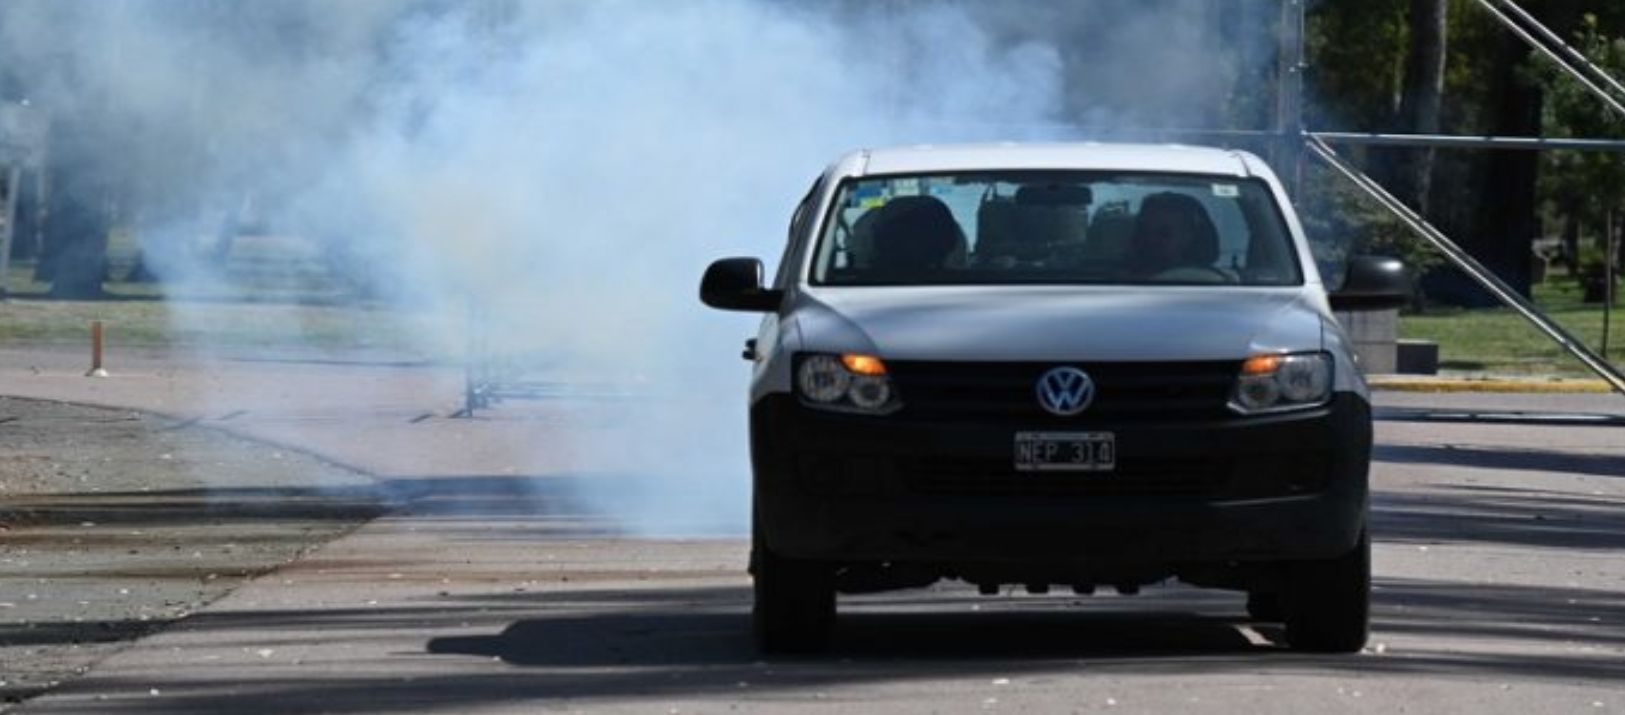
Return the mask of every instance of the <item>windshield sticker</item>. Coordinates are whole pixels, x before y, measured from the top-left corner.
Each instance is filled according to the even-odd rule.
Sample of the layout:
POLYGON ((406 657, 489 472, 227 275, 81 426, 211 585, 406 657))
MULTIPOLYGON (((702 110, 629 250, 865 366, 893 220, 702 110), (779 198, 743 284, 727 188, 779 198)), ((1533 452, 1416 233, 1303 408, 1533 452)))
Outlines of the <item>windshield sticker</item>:
POLYGON ((921 190, 919 178, 908 178, 896 180, 892 187, 894 196, 916 196, 920 194, 921 190))
POLYGON ((1212 195, 1219 198, 1237 198, 1239 195, 1239 187, 1234 184, 1212 184, 1212 195))
POLYGON ((888 199, 885 186, 877 183, 866 183, 856 185, 852 193, 850 201, 852 208, 876 208, 885 204, 888 199))

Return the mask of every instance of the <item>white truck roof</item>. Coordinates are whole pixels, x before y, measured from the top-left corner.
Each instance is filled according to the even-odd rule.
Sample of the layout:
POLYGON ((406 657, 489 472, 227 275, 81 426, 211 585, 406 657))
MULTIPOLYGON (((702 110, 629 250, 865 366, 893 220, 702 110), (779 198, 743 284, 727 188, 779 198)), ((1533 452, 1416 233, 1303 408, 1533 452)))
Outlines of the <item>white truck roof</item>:
POLYGON ((1222 175, 1245 177, 1269 172, 1260 159, 1246 152, 1208 147, 1165 144, 1080 143, 1009 143, 924 145, 865 150, 850 153, 837 162, 842 174, 853 176, 941 172, 990 169, 1141 171, 1222 175))

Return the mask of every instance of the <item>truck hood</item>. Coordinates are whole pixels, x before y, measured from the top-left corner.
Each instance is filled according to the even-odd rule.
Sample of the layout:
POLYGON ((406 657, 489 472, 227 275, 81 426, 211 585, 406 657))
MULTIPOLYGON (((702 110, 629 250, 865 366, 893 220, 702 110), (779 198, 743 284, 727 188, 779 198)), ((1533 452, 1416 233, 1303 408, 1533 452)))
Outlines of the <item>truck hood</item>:
POLYGON ((799 293, 792 317, 803 351, 870 352, 887 359, 910 360, 1031 361, 1132 361, 1239 360, 1252 353, 1322 349, 1322 316, 1308 297, 1308 288, 1174 287, 1037 287, 907 287, 812 289, 799 293))

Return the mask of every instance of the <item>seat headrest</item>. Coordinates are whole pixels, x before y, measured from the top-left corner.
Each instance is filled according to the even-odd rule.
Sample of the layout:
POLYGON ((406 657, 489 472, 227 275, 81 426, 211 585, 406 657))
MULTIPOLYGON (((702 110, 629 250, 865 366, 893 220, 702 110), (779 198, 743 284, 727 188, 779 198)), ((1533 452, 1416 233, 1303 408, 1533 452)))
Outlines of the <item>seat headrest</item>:
POLYGON ((1210 265, 1217 261, 1220 253, 1218 231, 1206 209, 1199 200, 1186 194, 1171 192, 1162 192, 1146 196, 1142 201, 1140 210, 1136 219, 1134 237, 1137 242, 1144 234, 1149 217, 1156 216, 1170 221, 1184 230, 1188 239, 1180 259, 1187 264, 1210 265))
POLYGON ((873 227, 873 267, 882 270, 920 270, 942 268, 951 254, 964 242, 963 235, 949 208, 939 199, 929 196, 907 196, 893 199, 876 211, 873 227))

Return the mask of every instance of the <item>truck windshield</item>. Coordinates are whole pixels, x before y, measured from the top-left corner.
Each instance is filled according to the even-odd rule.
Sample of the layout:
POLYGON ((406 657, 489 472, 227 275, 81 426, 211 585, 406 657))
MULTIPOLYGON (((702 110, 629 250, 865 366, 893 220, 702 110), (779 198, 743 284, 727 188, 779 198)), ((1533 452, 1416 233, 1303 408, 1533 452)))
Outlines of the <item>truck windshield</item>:
POLYGON ((850 180, 841 187, 814 254, 811 283, 832 286, 1048 284, 1209 285, 1282 286, 1303 283, 1288 229, 1267 185, 1255 179, 1158 173, 1053 172, 1045 171, 881 176, 850 180))

